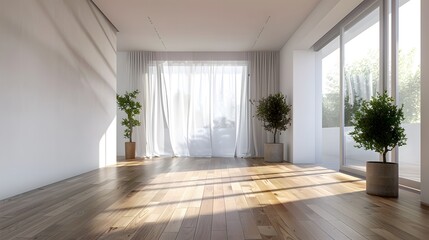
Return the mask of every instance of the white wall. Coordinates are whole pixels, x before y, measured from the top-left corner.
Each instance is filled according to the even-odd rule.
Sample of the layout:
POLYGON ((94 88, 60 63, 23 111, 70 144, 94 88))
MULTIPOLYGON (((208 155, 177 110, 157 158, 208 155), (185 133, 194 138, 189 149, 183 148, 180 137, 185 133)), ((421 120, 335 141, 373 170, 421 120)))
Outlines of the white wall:
MULTIPOLYGON (((128 78, 128 74, 127 70, 128 62, 129 61, 127 52, 117 52, 117 90, 118 94, 123 94, 127 91, 131 91, 130 86, 130 81, 128 78)), ((117 156, 125 158, 125 142, 129 140, 124 138, 124 134, 125 128, 121 124, 121 119, 125 118, 126 114, 118 109, 117 110, 117 138, 116 142, 117 146, 117 156)))
MULTIPOLYGON (((281 50, 280 55, 280 90, 287 95, 290 102, 293 106, 293 114, 292 125, 305 121, 312 129, 318 120, 315 117, 309 120, 307 116, 297 111, 303 111, 299 107, 303 105, 310 106, 312 110, 316 106, 316 102, 310 103, 302 103, 309 100, 304 96, 294 96, 295 86, 302 79, 301 72, 297 72, 298 68, 293 67, 298 65, 296 61, 302 61, 300 55, 300 51, 307 51, 311 49, 312 45, 324 35, 360 3, 363 0, 322 0, 309 16, 289 40, 281 50)), ((294 163, 312 163, 316 162, 314 153, 316 152, 315 145, 308 146, 302 138, 309 132, 304 128, 300 127, 294 127, 282 135, 281 141, 286 143, 289 148, 289 154, 287 158, 294 163), (308 155, 308 151, 313 152, 308 155)), ((314 73, 312 79, 306 79, 306 84, 315 84, 308 86, 309 89, 314 89, 316 82, 314 73)), ((309 138, 311 142, 316 140, 315 130, 309 138)), ((312 63, 305 64, 314 72, 315 66, 311 67, 308 65, 316 62, 308 58, 312 63)), ((298 89, 302 89, 302 83, 299 85, 298 89)), ((308 94, 315 93, 310 90, 308 94)), ((300 91, 296 93, 303 94, 300 91)))
POLYGON ((314 163, 316 159, 315 151, 316 149, 316 128, 315 120, 316 118, 316 106, 315 71, 315 53, 312 51, 298 51, 293 51, 293 77, 294 81, 293 88, 293 111, 292 128, 295 133, 293 140, 293 146, 292 151, 294 152, 293 161, 295 163, 314 163))
POLYGON ((88 0, 41 0, 37 1, 19 0, 2 0, 0 4, 0 106, 2 112, 0 119, 0 200, 5 198, 83 173, 114 162, 116 158, 116 105, 115 101, 116 81, 116 34, 110 25, 88 0))
POLYGON ((429 148, 426 146, 429 146, 429 1, 425 0, 421 0, 421 38, 422 36, 421 43, 422 43, 421 50, 421 119, 421 144, 422 148, 421 155, 421 198, 422 202, 429 205, 429 148))

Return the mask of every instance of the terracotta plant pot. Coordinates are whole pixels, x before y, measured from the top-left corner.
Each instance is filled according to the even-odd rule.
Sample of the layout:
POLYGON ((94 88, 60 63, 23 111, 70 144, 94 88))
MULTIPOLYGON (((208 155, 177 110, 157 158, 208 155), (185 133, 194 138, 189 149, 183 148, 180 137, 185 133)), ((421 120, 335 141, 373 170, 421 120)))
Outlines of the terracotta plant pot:
POLYGON ((266 162, 274 162, 276 163, 283 162, 283 151, 284 147, 283 143, 268 143, 264 144, 264 158, 266 162))
POLYGON ((366 163, 366 190, 367 194, 379 196, 384 197, 398 197, 399 182, 398 179, 398 163, 386 163, 380 162, 370 161, 366 163))
POLYGON ((135 155, 136 143, 134 142, 125 142, 125 158, 128 159, 135 159, 135 155))

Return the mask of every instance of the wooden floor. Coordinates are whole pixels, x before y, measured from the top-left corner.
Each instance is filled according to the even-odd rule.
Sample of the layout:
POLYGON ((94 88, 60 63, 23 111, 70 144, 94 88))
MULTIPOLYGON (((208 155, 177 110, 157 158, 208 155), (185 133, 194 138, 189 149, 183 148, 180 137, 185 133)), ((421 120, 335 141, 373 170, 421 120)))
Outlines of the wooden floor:
POLYGON ((317 166, 297 166, 289 164, 265 164, 259 159, 193 158, 159 158, 157 159, 120 163, 116 166, 98 170, 26 193, 0 202, 0 239, 116 239, 196 239, 200 240, 215 239, 390 239, 429 239, 429 208, 421 206, 418 194, 401 190, 399 199, 388 199, 365 195, 365 184, 363 180, 317 166))

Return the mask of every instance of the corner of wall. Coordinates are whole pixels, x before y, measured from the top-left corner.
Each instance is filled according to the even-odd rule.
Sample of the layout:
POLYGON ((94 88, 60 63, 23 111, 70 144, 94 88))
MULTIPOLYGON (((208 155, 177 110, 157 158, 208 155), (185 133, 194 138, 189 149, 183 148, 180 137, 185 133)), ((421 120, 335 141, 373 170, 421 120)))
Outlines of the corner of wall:
POLYGON ((301 121, 309 116, 315 118, 317 114, 311 113, 304 114, 300 108, 309 102, 308 98, 301 96, 297 96, 297 92, 308 97, 308 91, 312 92, 311 100, 313 105, 316 106, 315 87, 315 56, 306 55, 300 53, 308 52, 314 43, 318 40, 340 21, 363 0, 333 0, 331 1, 321 1, 319 4, 301 25, 280 51, 280 90, 288 96, 290 103, 292 103, 293 119, 291 128, 283 139, 288 147, 288 160, 294 163, 309 162, 315 162, 317 158, 315 155, 318 150, 312 145, 317 145, 317 133, 315 129, 316 125, 315 120, 306 123, 311 125, 310 129, 313 129, 311 133, 306 131, 311 137, 313 143, 311 143, 311 154, 307 156, 308 149, 301 144, 308 144, 301 139, 302 130, 300 126, 305 123, 301 121), (311 70, 311 74, 300 68, 298 61, 305 65, 311 70), (308 90, 303 82, 311 83, 308 90), (303 51, 296 55, 296 51, 303 51), (309 78, 304 78, 304 76, 309 76, 309 78))
POLYGON ((296 50, 293 54, 293 79, 294 83, 293 88, 294 96, 293 94, 294 109, 293 120, 294 124, 293 128, 295 133, 293 141, 294 163, 315 163, 316 135, 316 102, 315 93, 316 89, 315 87, 316 83, 315 78, 315 55, 314 51, 308 50, 296 50))
POLYGON ((116 85, 116 34, 107 22, 103 20, 87 0, 59 1, 40 0, 31 1, 2 1, 0 11, 1 20, 0 29, 0 70, 1 76, 0 99, 0 108, 8 114, 2 114, 0 128, 1 163, 0 172, 0 200, 99 168, 106 165, 116 162, 116 103, 115 99, 116 85))
MULTIPOLYGON (((293 62, 293 57, 285 46, 280 52, 280 91, 286 95, 288 104, 292 104, 292 118, 293 120, 293 110, 294 112, 293 103, 293 74, 292 76, 293 68, 292 70, 293 62)), ((280 140, 285 143, 285 154, 286 152, 285 160, 289 162, 293 162, 293 128, 294 122, 292 121, 292 126, 282 135, 280 140)))

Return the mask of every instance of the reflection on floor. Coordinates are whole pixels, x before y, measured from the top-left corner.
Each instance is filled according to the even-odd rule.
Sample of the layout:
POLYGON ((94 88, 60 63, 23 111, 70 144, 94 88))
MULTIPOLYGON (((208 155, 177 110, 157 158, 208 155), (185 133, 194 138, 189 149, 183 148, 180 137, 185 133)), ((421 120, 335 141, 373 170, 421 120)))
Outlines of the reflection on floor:
POLYGON ((399 199, 388 199, 365 195, 365 181, 318 166, 297 166, 286 163, 278 164, 266 164, 260 159, 204 158, 157 158, 120 163, 116 166, 104 168, 26 193, 0 202, 0 239, 274 239, 426 239, 429 234, 429 208, 421 206, 417 194, 401 190, 399 199))
MULTIPOLYGON (((407 162, 401 161, 403 162, 399 162, 399 177, 402 178, 414 181, 419 182, 421 181, 420 174, 421 169, 420 164, 416 164, 413 162, 407 162)), ((323 160, 317 164, 326 168, 335 170, 339 172, 340 166, 340 160, 338 156, 332 157, 323 156, 323 160)), ((365 172, 366 170, 366 160, 346 159, 346 167, 353 168, 365 172)))

